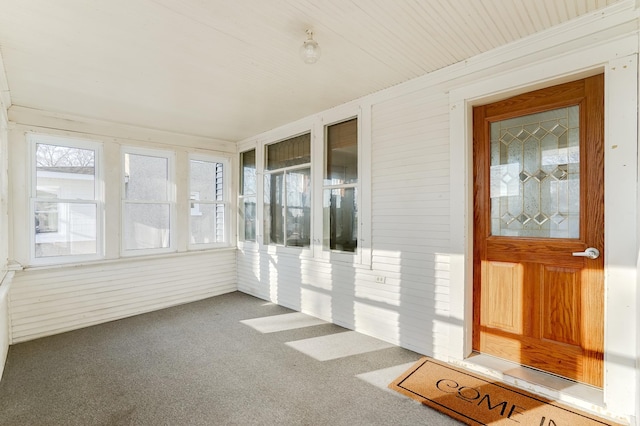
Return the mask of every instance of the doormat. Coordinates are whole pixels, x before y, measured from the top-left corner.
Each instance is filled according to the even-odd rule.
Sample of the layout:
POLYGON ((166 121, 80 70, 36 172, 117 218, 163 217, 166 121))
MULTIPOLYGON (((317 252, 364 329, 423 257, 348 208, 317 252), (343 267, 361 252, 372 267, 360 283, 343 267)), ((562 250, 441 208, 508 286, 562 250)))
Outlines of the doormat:
POLYGON ((425 357, 389 385, 390 388, 469 425, 552 426, 570 425, 575 426, 620 426, 619 424, 584 413, 573 408, 562 406, 552 401, 539 397, 528 392, 477 376, 425 357))

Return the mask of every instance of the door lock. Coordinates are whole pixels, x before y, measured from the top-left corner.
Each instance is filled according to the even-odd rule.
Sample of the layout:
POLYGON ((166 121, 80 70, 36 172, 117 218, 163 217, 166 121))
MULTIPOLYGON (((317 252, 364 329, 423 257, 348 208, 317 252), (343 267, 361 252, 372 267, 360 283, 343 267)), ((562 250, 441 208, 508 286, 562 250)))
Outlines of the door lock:
POLYGON ((584 252, 573 252, 572 255, 578 257, 586 257, 590 259, 597 259, 600 255, 600 251, 597 249, 592 247, 588 247, 584 252))

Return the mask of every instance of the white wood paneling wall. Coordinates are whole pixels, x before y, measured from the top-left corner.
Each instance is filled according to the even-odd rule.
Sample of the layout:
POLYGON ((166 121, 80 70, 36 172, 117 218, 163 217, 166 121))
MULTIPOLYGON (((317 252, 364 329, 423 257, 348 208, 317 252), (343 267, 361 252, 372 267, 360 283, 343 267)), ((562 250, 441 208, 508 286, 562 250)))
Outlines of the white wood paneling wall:
POLYGON ((0 379, 1 379, 5 363, 7 357, 10 340, 8 298, 13 273, 7 273, 8 254, 9 250, 8 225, 8 195, 9 191, 8 182, 8 126, 7 109, 11 102, 2 58, 0 55, 0 379))
POLYGON ((420 91, 374 104, 372 110, 372 268, 312 259, 302 259, 294 255, 265 253, 248 249, 241 250, 238 260, 238 284, 240 290, 319 317, 422 353, 445 359, 447 354, 446 323, 448 319, 449 185, 448 98, 444 92, 432 95, 420 91))
POLYGON ((438 356, 446 353, 446 345, 442 345, 443 324, 448 320, 449 190, 448 97, 443 93, 431 95, 423 90, 373 105, 372 119, 372 207, 373 269, 386 277, 385 289, 399 304, 398 318, 403 330, 401 344, 438 356), (429 334, 433 335, 434 339, 425 339, 425 323, 429 334))
POLYGON ((13 343, 62 332, 222 294, 236 290, 235 250, 227 249, 157 257, 101 262, 84 266, 31 269, 17 272, 13 281, 10 296, 11 334, 13 343))
POLYGON ((8 174, 8 127, 9 125, 7 111, 11 101, 7 84, 2 57, 0 55, 0 282, 2 282, 2 278, 7 269, 8 255, 9 250, 8 225, 8 197, 9 193, 8 174))

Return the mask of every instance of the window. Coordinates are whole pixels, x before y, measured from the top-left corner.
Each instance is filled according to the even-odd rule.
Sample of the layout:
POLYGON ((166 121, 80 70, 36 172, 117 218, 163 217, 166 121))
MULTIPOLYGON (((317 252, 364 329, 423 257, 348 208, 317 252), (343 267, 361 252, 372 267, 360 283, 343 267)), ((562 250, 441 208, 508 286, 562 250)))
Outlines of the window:
POLYGON ((256 212, 257 190, 256 159, 256 149, 240 153, 240 175, 239 198, 239 228, 238 237, 240 241, 249 241, 256 242, 256 212))
POLYGON ((297 247, 310 247, 311 217, 311 158, 310 133, 265 146, 264 206, 264 226, 265 244, 272 244, 297 247))
POLYGON ((41 135, 30 135, 32 150, 32 174, 33 178, 31 202, 31 210, 33 217, 32 242, 32 259, 37 263, 48 263, 97 258, 102 256, 101 230, 102 203, 100 165, 101 146, 93 142, 41 135))
POLYGON ((172 232, 175 204, 175 197, 173 183, 174 156, 172 152, 143 149, 125 148, 123 154, 122 246, 124 254, 141 254, 165 252, 173 250, 172 232))
POLYGON ((323 249, 328 250, 347 252, 353 252, 357 251, 358 230, 358 142, 357 119, 350 120, 332 125, 326 127, 325 153, 326 157, 323 188, 323 249))
POLYGON ((226 160, 218 160, 206 157, 200 157, 192 156, 189 163, 190 183, 190 245, 194 248, 204 248, 226 243, 227 239, 226 223, 227 211, 227 195, 225 174, 227 169, 226 160))

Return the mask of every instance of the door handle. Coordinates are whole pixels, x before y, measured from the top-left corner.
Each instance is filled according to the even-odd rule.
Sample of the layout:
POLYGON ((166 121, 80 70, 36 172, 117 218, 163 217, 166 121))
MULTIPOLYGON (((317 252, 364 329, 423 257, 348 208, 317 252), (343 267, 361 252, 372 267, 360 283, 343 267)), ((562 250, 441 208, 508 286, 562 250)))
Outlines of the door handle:
POLYGON ((584 252, 573 252, 572 255, 578 257, 586 257, 590 259, 597 259, 600 255, 600 251, 597 249, 592 247, 588 247, 584 252))

